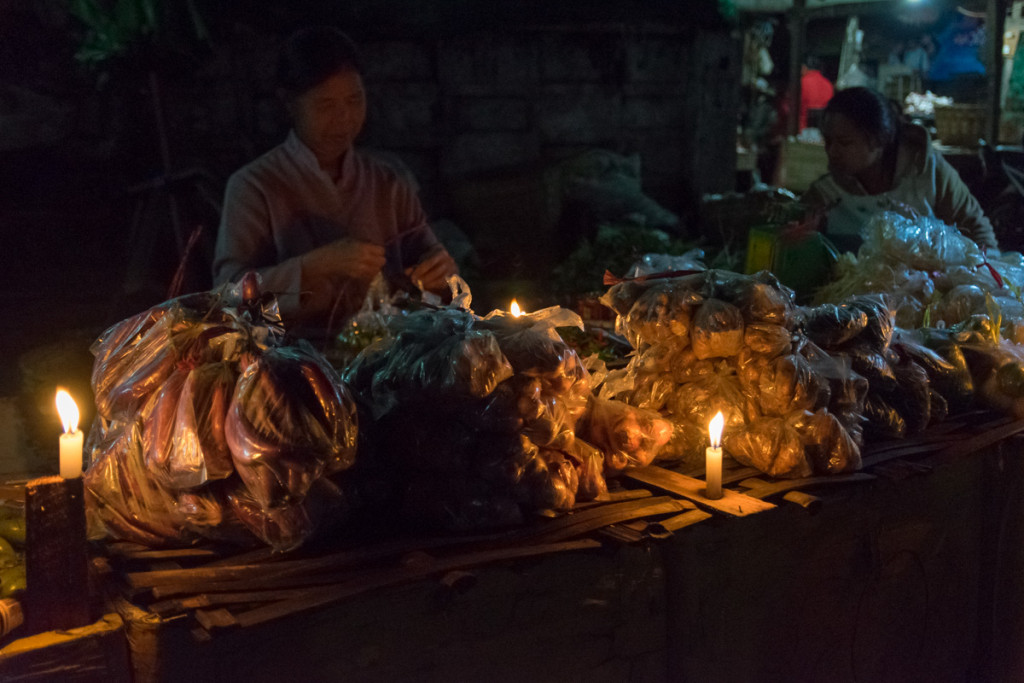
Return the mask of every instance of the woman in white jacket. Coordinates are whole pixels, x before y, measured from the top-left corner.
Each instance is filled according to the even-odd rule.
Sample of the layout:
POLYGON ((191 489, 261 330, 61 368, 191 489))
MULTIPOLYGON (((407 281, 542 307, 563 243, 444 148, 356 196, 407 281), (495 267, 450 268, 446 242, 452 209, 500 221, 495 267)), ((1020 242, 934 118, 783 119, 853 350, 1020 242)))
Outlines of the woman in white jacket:
POLYGON ((860 245, 860 231, 871 216, 880 211, 893 210, 936 218, 956 227, 982 247, 998 248, 994 232, 980 205, 956 171, 932 145, 928 131, 921 126, 904 121, 896 105, 874 90, 858 87, 837 91, 824 110, 821 127, 829 162, 829 172, 811 185, 802 198, 805 203, 827 211, 825 233, 841 249, 854 250, 860 245))

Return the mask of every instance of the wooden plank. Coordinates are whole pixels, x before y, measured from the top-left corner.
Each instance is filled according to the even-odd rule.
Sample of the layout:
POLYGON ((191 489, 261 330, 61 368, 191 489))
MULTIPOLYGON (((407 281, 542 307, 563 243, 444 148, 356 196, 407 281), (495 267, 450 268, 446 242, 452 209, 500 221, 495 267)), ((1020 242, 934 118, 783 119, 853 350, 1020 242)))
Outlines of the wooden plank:
MULTIPOLYGON (((169 575, 173 580, 164 582, 168 575, 156 577, 157 583, 151 587, 153 598, 164 600, 177 596, 233 591, 282 590, 296 587, 340 583, 360 577, 360 567, 346 569, 339 563, 335 571, 293 572, 254 571, 241 578, 237 575, 233 567, 225 568, 231 571, 215 573, 185 570, 169 575)), ((693 503, 664 496, 632 501, 591 509, 577 515, 566 515, 540 529, 520 533, 515 539, 515 545, 506 543, 496 548, 501 550, 519 546, 526 547, 564 542, 622 522, 684 511, 695 512, 693 503)), ((685 518, 686 525, 706 518, 707 512, 685 518)), ((636 536, 617 533, 617 539, 623 542, 633 542, 636 536)), ((140 585, 152 582, 154 577, 137 577, 140 585)))
POLYGON ((659 525, 670 532, 678 530, 713 517, 713 514, 700 509, 694 509, 658 522, 659 525))
POLYGON ((570 523, 564 524, 559 528, 546 530, 536 536, 534 541, 538 543, 552 543, 582 536, 607 525, 632 519, 668 514, 687 509, 682 501, 677 501, 666 496, 651 499, 611 505, 589 511, 595 514, 575 515, 565 515, 570 523))
POLYGON ((168 560, 193 559, 224 558, 224 551, 207 548, 192 548, 162 549, 156 550, 140 546, 141 549, 125 549, 115 550, 116 555, 125 559, 134 560, 155 560, 159 561, 168 560))
POLYGON ((705 483, 701 480, 683 475, 655 466, 648 466, 643 468, 627 468, 625 474, 632 479, 664 490, 694 501, 700 505, 734 516, 746 516, 774 508, 775 505, 753 497, 723 488, 723 498, 716 500, 707 499, 704 495, 705 483))
POLYGON ((202 627, 209 631, 215 628, 225 628, 239 625, 239 622, 231 612, 222 608, 210 610, 196 610, 195 617, 202 627))
MULTIPOLYGON (((237 614, 233 617, 241 627, 252 626, 332 603, 344 598, 389 586, 394 586, 448 571, 513 559, 521 559, 560 552, 600 548, 600 542, 592 539, 583 539, 569 542, 511 548, 475 553, 470 553, 410 567, 400 567, 369 574, 365 581, 333 587, 327 587, 310 591, 309 596, 303 599, 282 601, 237 614)), ((218 628, 218 624, 213 624, 213 628, 218 628)))
POLYGON ((166 618, 172 615, 209 607, 239 604, 279 601, 285 599, 304 597, 308 594, 308 589, 300 588, 285 589, 254 591, 237 591, 217 593, 205 593, 182 598, 166 600, 154 603, 148 606, 149 611, 166 618))
POLYGON ((994 444, 1024 431, 1024 420, 1016 420, 994 428, 987 427, 982 431, 973 435, 969 438, 950 445, 936 453, 940 459, 965 456, 977 452, 994 444))
MULTIPOLYGON (((289 560, 253 565, 209 565, 186 569, 138 571, 125 574, 129 585, 136 589, 152 589, 155 598, 163 598, 184 594, 209 592, 211 587, 234 583, 240 588, 254 589, 294 583, 299 576, 314 576, 326 572, 336 573, 342 569, 396 556, 396 550, 429 549, 429 544, 404 541, 397 545, 389 544, 360 551, 347 551, 310 559, 289 560)), ((476 542, 530 544, 555 543, 586 534, 608 525, 642 517, 660 515, 685 510, 689 504, 664 496, 646 497, 609 504, 562 516, 537 528, 472 539, 476 542)))
POLYGON ((783 500, 800 506, 812 513, 816 513, 820 508, 823 502, 820 497, 805 493, 801 491, 792 490, 784 494, 783 500))
POLYGON ((620 502, 652 497, 653 493, 648 489, 638 488, 636 489, 626 489, 614 492, 609 492, 608 496, 600 499, 578 503, 573 508, 573 512, 577 512, 583 510, 604 505, 615 502, 620 502))
POLYGON ((756 477, 743 480, 739 484, 747 489, 746 494, 756 498, 764 498, 786 492, 814 486, 832 485, 871 481, 877 479, 875 475, 861 472, 851 473, 852 474, 820 476, 787 480, 764 480, 756 477))

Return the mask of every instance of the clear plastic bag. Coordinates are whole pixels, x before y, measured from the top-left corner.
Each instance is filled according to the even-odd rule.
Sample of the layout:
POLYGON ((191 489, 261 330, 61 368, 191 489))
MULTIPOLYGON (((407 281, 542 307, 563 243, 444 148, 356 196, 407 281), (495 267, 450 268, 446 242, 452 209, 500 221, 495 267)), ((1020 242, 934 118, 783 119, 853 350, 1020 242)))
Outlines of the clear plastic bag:
POLYGON ((715 296, 734 303, 740 310, 746 323, 760 323, 791 327, 796 310, 793 291, 782 285, 770 272, 762 271, 751 276, 739 276, 729 279, 720 279, 716 284, 715 296))
POLYGON ((309 511, 310 504, 306 499, 280 501, 276 506, 266 507, 241 484, 231 487, 226 494, 226 499, 233 514, 251 534, 280 553, 296 549, 312 535, 315 529, 315 522, 309 511))
POLYGON ((953 325, 968 319, 975 314, 985 312, 986 292, 976 285, 972 284, 961 284, 955 286, 944 294, 941 301, 937 305, 937 317, 948 325, 953 325))
POLYGON ((202 473, 199 477, 201 483, 226 478, 234 472, 230 451, 224 433, 224 426, 238 376, 235 363, 216 362, 202 365, 190 371, 182 388, 177 410, 175 431, 178 437, 174 444, 174 454, 172 459, 196 463, 202 473))
MULTIPOLYGON (((796 427, 805 446, 805 454, 811 463, 815 474, 832 475, 852 472, 860 469, 862 465, 861 451, 857 442, 848 432, 840 420, 826 409, 820 409, 812 413, 806 413, 796 417, 796 427)), ((790 422, 794 423, 794 416, 790 416, 790 422)))
POLYGON ((804 331, 810 340, 819 346, 828 349, 837 348, 859 336, 866 328, 868 324, 868 318, 867 313, 859 308, 846 304, 823 304, 807 310, 804 314, 804 331))
POLYGON ((792 338, 793 334, 790 330, 783 326, 765 323, 749 323, 745 326, 744 335, 744 345, 752 351, 770 357, 786 354, 792 351, 792 338))
POLYGON ((707 267, 703 264, 704 254, 702 249, 696 248, 679 255, 652 253, 645 254, 628 269, 625 276, 631 278, 663 273, 692 270, 701 271, 707 267))
POLYGON ((446 309, 442 311, 420 311, 398 320, 400 327, 395 342, 387 348, 383 365, 373 378, 373 392, 379 408, 426 392, 432 394, 453 394, 480 398, 489 395, 499 383, 512 376, 513 369, 503 354, 494 333, 485 329, 476 329, 475 320, 471 313, 446 309))
POLYGON ((693 314, 704 298, 688 287, 683 286, 676 280, 662 280, 647 290, 638 298, 625 317, 623 327, 627 339, 634 348, 639 348, 645 344, 653 344, 670 340, 679 345, 685 345, 690 333, 693 314))
POLYGON ((718 411, 723 413, 726 429, 744 424, 746 399, 739 379, 731 369, 727 367, 720 371, 692 382, 678 385, 669 399, 670 414, 673 419, 691 423, 705 425, 704 430, 718 411))
POLYGON ((775 478, 798 478, 810 476, 813 471, 811 464, 806 456, 804 444, 799 431, 783 417, 765 417, 753 421, 744 429, 724 434, 724 450, 740 463, 757 469, 775 478))
POLYGON ((900 439, 905 437, 907 433, 907 426, 904 417, 888 401, 879 394, 869 393, 865 402, 864 413, 867 427, 865 434, 877 439, 900 439))
POLYGON ((891 261, 903 263, 920 270, 940 270, 951 265, 980 265, 985 259, 977 244, 965 236, 960 231, 936 218, 919 216, 906 217, 890 211, 874 215, 862 230, 863 243, 858 254, 862 258, 878 257, 891 261))
POLYGON ((149 474, 144 460, 142 433, 138 422, 132 421, 112 426, 96 444, 90 458, 92 463, 84 475, 85 498, 90 537, 95 538, 106 536, 154 547, 186 543, 192 539, 185 525, 185 519, 179 512, 174 494, 161 486, 149 474))
POLYGON ((973 401, 974 389, 973 380, 963 354, 958 345, 952 342, 943 345, 944 355, 925 346, 916 339, 914 335, 904 330, 899 330, 892 346, 897 353, 912 360, 926 371, 931 388, 943 397, 948 411, 959 412, 969 408, 973 401))
POLYGON ((580 439, 576 439, 568 451, 579 463, 577 501, 587 501, 607 498, 608 493, 607 482, 604 475, 604 455, 600 450, 580 439))
POLYGON ((640 409, 618 401, 611 401, 593 397, 590 401, 586 412, 577 425, 577 434, 586 441, 603 451, 606 457, 605 464, 606 472, 617 473, 629 466, 646 466, 652 462, 672 436, 672 424, 656 412, 640 409))
POLYGON ((357 420, 354 402, 338 378, 330 376, 333 371, 311 349, 302 347, 281 347, 268 350, 244 371, 238 382, 225 425, 225 434, 232 456, 233 464, 255 500, 263 507, 271 508, 291 499, 302 498, 321 474, 345 469, 354 462, 357 437, 357 420))
POLYGON ((697 310, 693 318, 691 330, 691 343, 695 356, 702 360, 712 358, 736 356, 743 347, 744 335, 744 323, 742 314, 736 306, 718 299, 708 299, 697 310))
POLYGON ((820 407, 827 406, 830 399, 830 391, 828 383, 815 373, 807 359, 797 354, 791 354, 773 359, 759 375, 757 401, 762 414, 769 416, 784 416, 796 411, 805 410, 814 411, 820 407))

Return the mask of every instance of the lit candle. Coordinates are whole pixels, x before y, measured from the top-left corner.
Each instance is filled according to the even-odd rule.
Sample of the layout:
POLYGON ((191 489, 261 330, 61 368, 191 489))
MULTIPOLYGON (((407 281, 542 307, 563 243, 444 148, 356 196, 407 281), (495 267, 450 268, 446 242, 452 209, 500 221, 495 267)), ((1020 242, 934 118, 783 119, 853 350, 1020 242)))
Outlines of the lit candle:
POLYGON ((720 499, 722 495, 722 463, 723 453, 721 445, 721 439, 724 423, 724 416, 720 410, 709 424, 710 447, 706 448, 706 497, 710 499, 720 499))
POLYGON ((56 401, 58 413, 63 424, 64 432, 60 437, 59 443, 60 449, 59 470, 61 478, 70 479, 77 478, 82 475, 83 463, 83 445, 84 439, 82 431, 78 429, 79 411, 72 397, 64 389, 58 389, 56 396, 56 401))
POLYGON ((524 314, 520 307, 516 299, 512 299, 510 306, 510 312, 513 317, 518 318, 524 314))

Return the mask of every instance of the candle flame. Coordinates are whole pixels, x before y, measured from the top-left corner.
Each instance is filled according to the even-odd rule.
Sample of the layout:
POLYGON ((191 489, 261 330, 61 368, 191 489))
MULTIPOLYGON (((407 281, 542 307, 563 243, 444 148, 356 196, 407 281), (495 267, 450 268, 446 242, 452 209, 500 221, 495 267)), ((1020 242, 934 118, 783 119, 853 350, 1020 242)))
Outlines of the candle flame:
POLYGON ((515 299, 512 299, 510 306, 510 312, 513 317, 519 317, 523 315, 523 312, 515 299))
POLYGON ((716 448, 721 447, 721 438, 724 425, 724 418, 723 414, 720 410, 710 422, 709 427, 709 432, 711 447, 716 448))
POLYGON ((62 422, 65 433, 70 433, 77 430, 80 417, 79 410, 74 400, 66 390, 62 389, 58 389, 56 395, 56 403, 58 413, 62 422))

